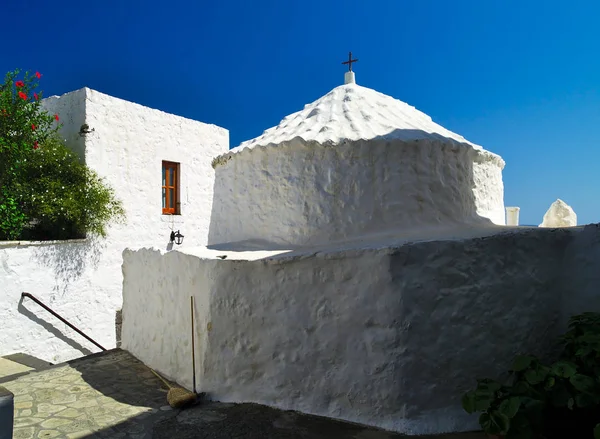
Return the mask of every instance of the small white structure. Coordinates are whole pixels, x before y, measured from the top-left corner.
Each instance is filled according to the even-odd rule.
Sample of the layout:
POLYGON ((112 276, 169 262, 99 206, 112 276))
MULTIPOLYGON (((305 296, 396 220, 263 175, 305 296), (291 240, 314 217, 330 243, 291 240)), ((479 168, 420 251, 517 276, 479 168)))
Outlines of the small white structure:
POLYGON ((573 209, 561 199, 557 199, 550 207, 543 217, 543 221, 539 227, 549 227, 553 228, 560 227, 572 227, 577 225, 577 216, 573 209))
POLYGON ((70 147, 115 190, 127 213, 127 223, 110 228, 108 239, 98 241, 93 239, 59 242, 0 242, 0 278, 4 284, 0 302, 0 355, 26 353, 54 363, 78 357, 98 349, 45 311, 29 299, 20 300, 22 291, 33 294, 107 348, 115 347, 115 314, 122 304, 122 249, 151 246, 167 250, 173 247, 170 238, 171 231, 179 230, 184 237, 183 246, 207 245, 215 173, 211 166, 211 158, 228 150, 228 131, 222 128, 155 110, 92 90, 84 88, 61 96, 54 96, 44 100, 43 105, 51 114, 58 113, 64 126, 61 132, 70 147))
POLYGON ((518 207, 506 207, 506 225, 509 226, 518 226, 519 224, 519 216, 520 208, 518 207))
POLYGON ((347 83, 334 89, 302 110, 283 119, 278 126, 267 130, 263 134, 216 158, 213 163, 216 170, 215 197, 209 240, 210 245, 228 242, 259 241, 274 246, 307 246, 388 233, 408 233, 427 228, 470 225, 505 224, 502 173, 505 162, 496 155, 433 122, 430 117, 401 101, 356 84, 353 75, 345 78, 347 83))

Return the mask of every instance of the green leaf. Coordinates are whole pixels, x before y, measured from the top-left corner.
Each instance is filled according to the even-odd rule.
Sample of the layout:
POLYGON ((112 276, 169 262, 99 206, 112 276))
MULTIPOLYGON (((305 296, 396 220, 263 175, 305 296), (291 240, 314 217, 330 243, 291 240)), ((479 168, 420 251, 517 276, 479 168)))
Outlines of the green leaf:
POLYGON ((475 412, 476 410, 475 398, 475 394, 474 391, 469 391, 463 395, 461 400, 463 409, 468 413, 471 414, 475 412))
POLYGON ((485 392, 494 393, 501 389, 502 385, 498 382, 494 380, 488 379, 481 379, 476 382, 478 382, 477 391, 485 392))
POLYGON ((585 393, 580 393, 582 394, 577 394, 575 397, 575 402, 577 406, 577 407, 582 408, 589 407, 595 405, 597 402, 597 398, 589 394, 585 393))
POLYGON ((479 421, 480 425, 485 432, 489 434, 496 435, 505 435, 508 431, 510 427, 510 419, 498 411, 494 411, 490 413, 485 412, 480 415, 479 421))
POLYGON ((535 357, 529 356, 517 356, 514 361, 511 370, 517 372, 522 371, 528 368, 535 359, 535 357))
POLYGON ((521 399, 518 397, 511 397, 501 402, 498 408, 498 411, 505 416, 510 419, 514 417, 517 413, 521 404, 521 399))
POLYGON ((530 369, 526 371, 524 375, 526 380, 532 385, 536 385, 543 382, 546 378, 548 374, 549 370, 548 368, 541 366, 534 369, 530 369))
POLYGON ((596 383, 594 379, 585 375, 581 374, 576 374, 571 376, 569 380, 573 387, 579 391, 584 393, 591 392, 596 388, 596 383))
POLYGON ((597 424, 594 429, 594 439, 600 439, 600 424, 597 424))
POLYGON ((572 410, 575 403, 574 399, 573 398, 569 398, 567 403, 567 407, 571 410, 572 410))
POLYGON ((488 410, 492 403, 494 399, 494 395, 485 393, 476 393, 474 400, 474 411, 477 412, 488 410))
POLYGON ((565 361, 558 361, 552 365, 550 373, 556 376, 564 378, 569 378, 577 373, 577 366, 571 362, 565 361))

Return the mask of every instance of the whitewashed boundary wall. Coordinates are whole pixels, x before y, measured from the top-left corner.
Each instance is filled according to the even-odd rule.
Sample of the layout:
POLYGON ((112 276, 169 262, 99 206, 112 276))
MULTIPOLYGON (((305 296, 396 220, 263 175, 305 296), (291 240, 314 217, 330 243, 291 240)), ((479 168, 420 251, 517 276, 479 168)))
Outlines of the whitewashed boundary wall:
POLYGON ((600 274, 600 233, 597 225, 569 229, 518 228, 480 238, 412 243, 395 248, 333 251, 249 261, 205 259, 178 251, 166 254, 150 249, 124 252, 123 347, 154 368, 190 389, 191 383, 189 297, 196 297, 197 376, 200 389, 220 401, 253 402, 364 423, 411 434, 431 434, 477 428, 476 417, 467 416, 460 407, 460 395, 474 384, 475 377, 494 377, 507 370, 516 353, 550 354, 569 314, 600 309, 600 296, 596 290, 600 274))

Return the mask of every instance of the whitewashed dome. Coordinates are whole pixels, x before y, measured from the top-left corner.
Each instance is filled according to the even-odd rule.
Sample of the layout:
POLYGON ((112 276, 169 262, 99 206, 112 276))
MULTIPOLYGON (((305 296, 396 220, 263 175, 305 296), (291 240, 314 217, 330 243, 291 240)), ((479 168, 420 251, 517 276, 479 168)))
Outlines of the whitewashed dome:
POLYGON ((498 156, 433 122, 430 117, 406 103, 368 88, 350 83, 335 88, 303 109, 286 117, 276 126, 213 160, 216 176, 214 205, 209 238, 210 244, 245 241, 257 241, 296 246, 342 241, 375 233, 411 230, 416 228, 478 223, 504 224, 502 170, 505 162, 498 156))
POLYGON ((426 114, 399 100, 371 89, 354 84, 347 84, 335 88, 327 94, 314 102, 306 105, 304 109, 286 117, 276 126, 267 130, 260 136, 242 143, 230 152, 239 152, 247 148, 253 148, 257 146, 277 145, 299 138, 305 141, 313 141, 323 144, 336 144, 346 141, 369 140, 377 138, 406 141, 424 139, 451 139, 461 143, 469 144, 478 149, 482 147, 470 143, 463 137, 448 130, 437 124, 426 114))

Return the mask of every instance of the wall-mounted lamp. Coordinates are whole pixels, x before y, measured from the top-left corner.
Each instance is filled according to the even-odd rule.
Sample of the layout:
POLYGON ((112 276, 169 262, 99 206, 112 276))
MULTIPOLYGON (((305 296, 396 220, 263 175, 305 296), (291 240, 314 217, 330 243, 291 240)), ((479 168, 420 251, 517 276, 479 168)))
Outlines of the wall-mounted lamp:
POLYGON ((88 124, 84 124, 82 125, 81 125, 79 133, 80 136, 85 136, 83 135, 88 134, 95 131, 94 127, 93 129, 92 127, 91 131, 88 124))
POLYGON ((170 242, 174 242, 178 245, 182 244, 184 236, 184 235, 181 234, 179 230, 177 232, 173 231, 171 232, 170 237, 170 242))

